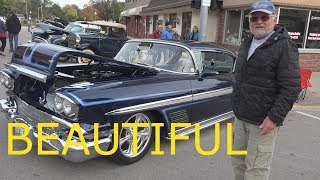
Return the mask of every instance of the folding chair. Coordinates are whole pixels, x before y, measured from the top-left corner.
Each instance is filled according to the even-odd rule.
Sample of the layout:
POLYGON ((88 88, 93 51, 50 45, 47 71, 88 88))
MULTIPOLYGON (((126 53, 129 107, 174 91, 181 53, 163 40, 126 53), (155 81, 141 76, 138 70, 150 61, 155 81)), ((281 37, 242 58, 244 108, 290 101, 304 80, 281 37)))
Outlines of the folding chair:
POLYGON ((298 97, 297 102, 301 100, 305 100, 304 99, 306 95, 307 89, 308 87, 312 87, 312 83, 311 85, 310 80, 312 73, 312 71, 310 70, 301 68, 300 70, 301 86, 301 91, 298 97))

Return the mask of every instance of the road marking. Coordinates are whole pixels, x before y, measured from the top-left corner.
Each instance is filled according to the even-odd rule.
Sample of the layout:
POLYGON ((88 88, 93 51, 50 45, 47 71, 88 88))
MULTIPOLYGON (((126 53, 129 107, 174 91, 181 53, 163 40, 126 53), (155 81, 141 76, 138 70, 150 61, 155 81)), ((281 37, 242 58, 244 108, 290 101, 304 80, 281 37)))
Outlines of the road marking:
POLYGON ((297 111, 296 112, 298 113, 306 116, 311 117, 315 119, 320 120, 320 118, 316 116, 311 115, 303 112, 297 111))

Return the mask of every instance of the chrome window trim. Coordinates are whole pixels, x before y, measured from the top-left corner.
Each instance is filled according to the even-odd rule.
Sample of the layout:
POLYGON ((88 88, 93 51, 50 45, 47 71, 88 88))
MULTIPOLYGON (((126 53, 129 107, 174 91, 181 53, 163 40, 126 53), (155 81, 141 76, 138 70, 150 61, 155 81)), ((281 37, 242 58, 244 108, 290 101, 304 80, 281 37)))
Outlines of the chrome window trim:
POLYGON ((18 72, 22 74, 33 78, 42 82, 46 83, 47 77, 47 75, 42 74, 29 69, 26 67, 16 64, 7 64, 6 66, 13 69, 18 72))

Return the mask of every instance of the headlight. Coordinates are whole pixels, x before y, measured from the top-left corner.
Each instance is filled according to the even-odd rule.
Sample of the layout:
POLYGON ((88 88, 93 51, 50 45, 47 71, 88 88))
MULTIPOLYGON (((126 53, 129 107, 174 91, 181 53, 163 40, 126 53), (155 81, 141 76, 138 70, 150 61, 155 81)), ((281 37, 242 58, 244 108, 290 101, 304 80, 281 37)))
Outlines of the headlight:
POLYGON ((3 71, 0 71, 0 83, 6 87, 7 88, 11 90, 15 89, 14 88, 14 79, 10 77, 10 75, 3 71))
POLYGON ((75 121, 77 121, 79 110, 79 108, 76 103, 71 100, 71 99, 64 95, 59 93, 54 94, 55 108, 59 113, 68 117, 72 120, 75 121))
POLYGON ((79 35, 78 34, 74 34, 76 35, 76 43, 80 43, 81 39, 79 35))
POLYGON ((60 96, 56 95, 54 97, 55 108, 58 112, 62 112, 63 110, 63 100, 60 96))
POLYGON ((67 36, 68 35, 64 34, 62 36, 62 40, 66 40, 67 36))

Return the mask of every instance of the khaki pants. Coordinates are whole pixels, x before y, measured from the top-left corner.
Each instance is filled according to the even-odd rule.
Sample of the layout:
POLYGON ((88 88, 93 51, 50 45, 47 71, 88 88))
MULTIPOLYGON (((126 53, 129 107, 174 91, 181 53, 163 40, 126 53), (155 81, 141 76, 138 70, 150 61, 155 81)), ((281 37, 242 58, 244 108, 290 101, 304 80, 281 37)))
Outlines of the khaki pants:
POLYGON ((270 166, 273 155, 273 151, 276 138, 278 133, 279 127, 274 128, 271 132, 265 135, 260 135, 261 131, 258 125, 246 122, 236 119, 233 130, 234 130, 233 136, 233 150, 247 150, 247 155, 235 155, 231 157, 233 169, 235 176, 235 180, 268 180, 269 175, 270 171, 270 166))

